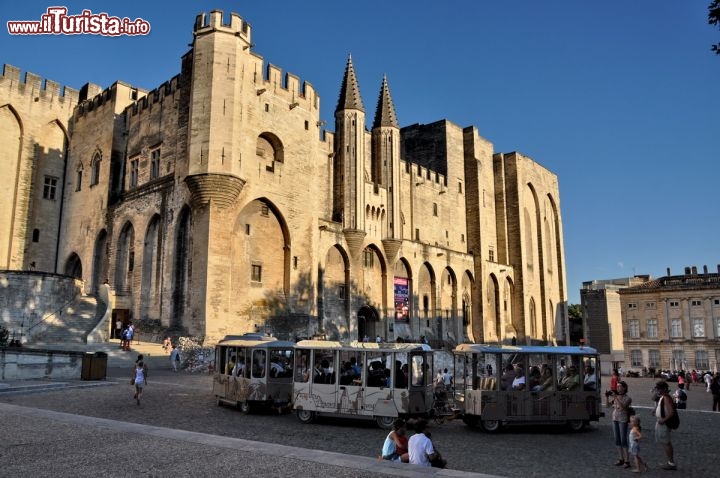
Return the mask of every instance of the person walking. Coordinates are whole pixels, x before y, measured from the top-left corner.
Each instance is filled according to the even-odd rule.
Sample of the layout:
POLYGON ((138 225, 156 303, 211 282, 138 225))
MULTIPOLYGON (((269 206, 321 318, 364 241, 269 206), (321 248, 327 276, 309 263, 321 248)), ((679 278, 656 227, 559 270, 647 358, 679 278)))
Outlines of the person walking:
POLYGON ((672 404, 672 399, 669 394, 669 385, 664 381, 658 381, 655 387, 659 397, 655 411, 656 422, 655 429, 655 440, 662 447, 668 461, 660 467, 665 470, 676 470, 677 468, 674 459, 674 451, 671 439, 671 431, 666 422, 673 416, 676 412, 672 404))
POLYGON ((712 381, 712 375, 709 371, 705 371, 707 372, 703 375, 703 379, 706 385, 706 392, 710 393, 710 385, 712 381))
POLYGON ((625 381, 619 381, 617 387, 617 391, 614 395, 612 401, 613 411, 612 415, 615 444, 619 457, 615 465, 630 469, 628 436, 629 414, 628 412, 633 400, 627 394, 628 387, 625 381))
POLYGON ((176 345, 173 345, 172 348, 170 355, 171 366, 174 372, 178 372, 178 366, 180 363, 180 355, 179 350, 178 350, 176 345))
POLYGON ((121 349, 125 351, 129 351, 130 349, 130 342, 129 344, 130 336, 130 331, 127 327, 122 330, 121 335, 121 349))
POLYGON ((112 338, 118 339, 122 341, 122 320, 118 318, 115 322, 114 337, 112 338))
POLYGON ((720 379, 717 373, 712 379, 710 385, 710 391, 712 395, 713 401, 712 411, 716 412, 720 412, 720 379))
POLYGON ((139 360, 136 364, 134 371, 134 376, 132 381, 135 387, 135 393, 133 397, 136 401, 138 406, 140 405, 140 399, 144 388, 147 383, 146 369, 142 360, 139 360))

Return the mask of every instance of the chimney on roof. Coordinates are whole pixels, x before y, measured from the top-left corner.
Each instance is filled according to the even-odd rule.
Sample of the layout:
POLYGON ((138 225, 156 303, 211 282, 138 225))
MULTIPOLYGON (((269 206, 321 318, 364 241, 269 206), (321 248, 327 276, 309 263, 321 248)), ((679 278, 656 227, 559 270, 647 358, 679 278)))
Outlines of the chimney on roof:
MULTIPOLYGON (((668 277, 671 276, 671 271, 670 267, 667 267, 667 274, 666 274, 668 277)), ((720 269, 720 264, 719 267, 720 269)))
POLYGON ((691 270, 690 267, 685 267, 684 269, 684 273, 685 275, 689 275, 691 270))
POLYGON ((704 265, 703 268, 703 272, 706 276, 708 273, 708 269, 707 265, 704 265))
POLYGON ((692 266, 692 273, 693 275, 697 275, 697 268, 696 266, 692 266))

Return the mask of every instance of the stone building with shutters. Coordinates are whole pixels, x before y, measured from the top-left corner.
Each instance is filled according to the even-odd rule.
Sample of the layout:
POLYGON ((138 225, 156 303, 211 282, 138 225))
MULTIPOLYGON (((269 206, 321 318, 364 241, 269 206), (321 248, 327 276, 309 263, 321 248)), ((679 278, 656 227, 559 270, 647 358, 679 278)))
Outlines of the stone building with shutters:
POLYGON ((666 276, 637 285, 619 290, 623 330, 625 361, 625 370, 639 371, 647 369, 679 371, 677 370, 717 371, 720 364, 720 264, 715 272, 709 272, 706 265, 700 273, 696 267, 686 267, 683 275, 672 275, 669 267, 666 276))
POLYGON ((565 260, 557 176, 523 154, 498 152, 473 126, 461 127, 448 120, 400 127, 387 78, 380 80, 375 111, 366 109, 351 57, 346 63, 334 116, 334 131, 326 131, 320 117, 320 97, 311 84, 268 63, 254 51, 251 26, 239 16, 215 11, 197 16, 190 50, 181 59, 180 74, 150 91, 118 81, 104 90, 90 83, 74 91, 6 65, 0 80, 0 169, 12 182, 0 195, 0 269, 23 270, 32 268, 82 279, 89 294, 107 280, 111 289, 114 316, 151 321, 213 341, 225 335, 262 330, 289 337, 319 334, 346 339, 380 336, 384 340, 425 337, 439 346, 462 342, 551 343, 567 340, 565 260))

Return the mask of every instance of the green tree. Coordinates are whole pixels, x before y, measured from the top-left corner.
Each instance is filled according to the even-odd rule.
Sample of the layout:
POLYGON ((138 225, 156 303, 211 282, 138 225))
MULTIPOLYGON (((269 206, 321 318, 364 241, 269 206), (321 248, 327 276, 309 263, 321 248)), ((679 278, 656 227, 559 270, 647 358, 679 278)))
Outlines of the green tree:
POLYGON ((582 305, 578 304, 568 304, 568 315, 570 338, 570 345, 580 345, 580 340, 584 337, 583 322, 583 314, 582 305))
POLYGON ((583 315, 582 310, 582 306, 579 304, 569 304, 568 307, 568 314, 570 319, 577 319, 582 320, 583 315))
MULTIPOLYGON (((713 0, 711 4, 708 7, 709 12, 708 15, 708 23, 720 27, 720 0, 713 0)), ((720 54, 720 43, 712 45, 712 49, 716 54, 720 54)))

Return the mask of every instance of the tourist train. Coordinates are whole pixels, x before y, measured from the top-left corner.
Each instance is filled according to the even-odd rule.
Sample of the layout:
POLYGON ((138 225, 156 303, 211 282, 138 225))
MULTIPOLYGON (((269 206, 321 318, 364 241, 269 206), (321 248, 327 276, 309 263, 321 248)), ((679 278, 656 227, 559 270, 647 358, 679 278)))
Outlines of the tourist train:
POLYGON ((423 343, 345 342, 322 340, 283 341, 259 334, 247 334, 242 336, 228 336, 216 345, 213 390, 218 402, 237 406, 246 414, 262 407, 293 411, 301 422, 309 423, 321 416, 375 420, 381 428, 390 428, 395 418, 461 418, 469 426, 478 426, 488 432, 497 432, 505 426, 524 424, 564 424, 576 432, 602 416, 601 407, 600 365, 597 350, 587 347, 460 344, 452 352, 452 362, 423 343), (446 368, 449 375, 441 376, 446 368))

